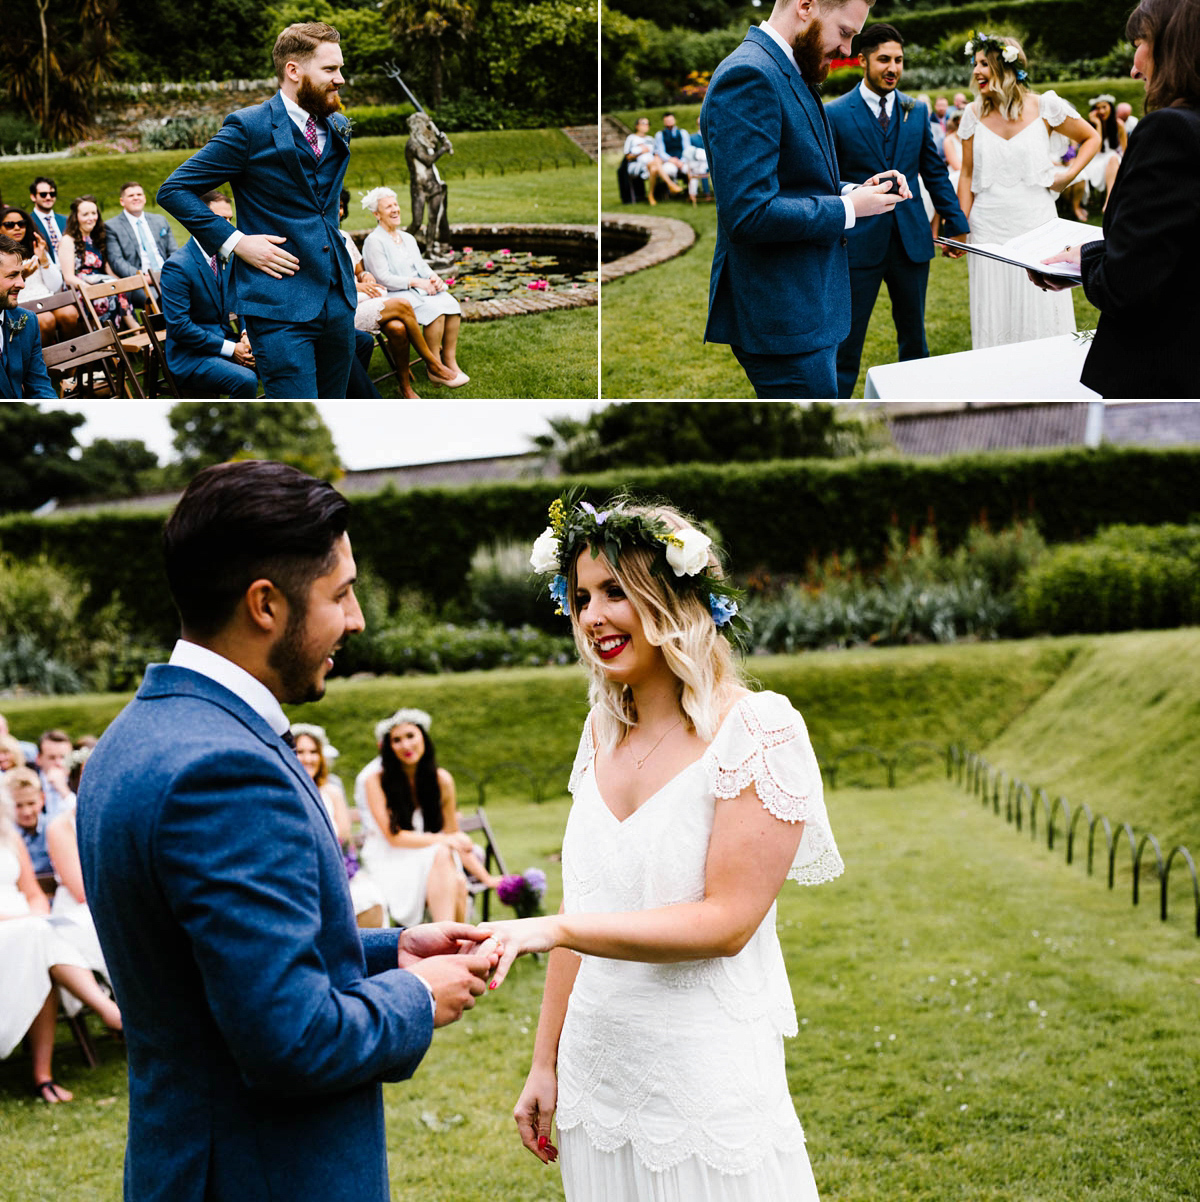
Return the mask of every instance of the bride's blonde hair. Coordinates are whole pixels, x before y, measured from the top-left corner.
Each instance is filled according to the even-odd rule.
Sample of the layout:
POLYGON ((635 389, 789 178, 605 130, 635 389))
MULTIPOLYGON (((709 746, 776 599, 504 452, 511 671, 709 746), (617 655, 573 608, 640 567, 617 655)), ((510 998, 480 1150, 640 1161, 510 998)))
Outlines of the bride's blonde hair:
MULTIPOLYGON (((728 642, 717 627, 706 600, 693 590, 672 588, 670 572, 656 574, 651 570, 658 553, 648 548, 629 546, 621 548, 618 565, 608 564, 642 623, 647 641, 660 649, 677 682, 679 702, 686 727, 708 743, 714 738, 722 718, 745 685, 728 642)), ((639 719, 631 689, 610 680, 587 632, 579 624, 576 557, 567 570, 567 596, 572 628, 581 661, 590 674, 589 699, 596 712, 596 734, 599 745, 612 749, 639 719)), ((624 505, 623 511, 660 519, 673 530, 700 529, 669 505, 624 505)), ((725 575, 711 546, 708 552, 708 573, 718 579, 725 575)), ((591 548, 584 546, 579 555, 591 555, 591 548)))
POLYGON ((986 94, 976 94, 980 104, 980 117, 985 118, 993 111, 997 111, 1005 120, 1014 121, 1021 117, 1025 98, 1030 92, 1027 83, 1018 78, 1018 72, 1024 72, 1028 80, 1028 62, 1023 48, 1017 39, 1007 36, 995 36, 981 49, 991 70, 992 82, 986 94), (1015 47, 1018 53, 1012 64, 1005 61, 997 45, 1015 47))

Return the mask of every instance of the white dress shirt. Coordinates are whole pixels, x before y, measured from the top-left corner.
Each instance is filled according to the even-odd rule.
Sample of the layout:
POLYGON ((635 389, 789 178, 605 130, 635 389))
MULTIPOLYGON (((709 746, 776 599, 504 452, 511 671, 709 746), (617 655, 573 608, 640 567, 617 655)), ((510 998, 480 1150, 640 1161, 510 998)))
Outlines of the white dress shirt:
POLYGON ((164 261, 158 251, 154 235, 145 218, 144 211, 136 216, 125 210, 125 215, 131 226, 138 247, 142 270, 160 269, 164 261))
POLYGON ((872 90, 864 79, 859 86, 859 91, 871 110, 874 119, 878 123, 881 103, 885 107, 889 117, 889 122, 893 118, 895 107, 895 94, 894 89, 885 96, 881 96, 872 90))
POLYGON ((278 700, 262 682, 234 662, 201 645, 180 639, 176 643, 169 660, 169 664, 194 671, 223 686, 242 700, 264 719, 275 733, 281 735, 291 727, 278 700))
MULTIPOLYGON (((799 75, 799 68, 795 58, 793 47, 786 40, 779 31, 767 20, 760 23, 760 29, 771 38, 784 52, 790 62, 799 75)), ((852 203, 846 193, 852 189, 848 187, 841 196, 846 212, 845 230, 854 227, 856 219, 856 214, 852 203)), ((818 97, 817 103, 823 103, 818 97)))

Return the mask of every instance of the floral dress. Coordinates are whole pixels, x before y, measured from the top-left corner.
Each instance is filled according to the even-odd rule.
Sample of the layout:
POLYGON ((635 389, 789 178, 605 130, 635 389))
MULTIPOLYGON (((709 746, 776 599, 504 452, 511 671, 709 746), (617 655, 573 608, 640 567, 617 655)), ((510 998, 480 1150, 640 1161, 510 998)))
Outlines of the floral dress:
MULTIPOLYGON (((95 248, 89 236, 80 235, 76 248, 76 275, 86 282, 97 282, 90 277, 106 276, 104 259, 95 248)), ((126 294, 119 294, 114 297, 98 298, 91 302, 98 319, 109 320, 129 315, 133 312, 131 303, 126 294)))

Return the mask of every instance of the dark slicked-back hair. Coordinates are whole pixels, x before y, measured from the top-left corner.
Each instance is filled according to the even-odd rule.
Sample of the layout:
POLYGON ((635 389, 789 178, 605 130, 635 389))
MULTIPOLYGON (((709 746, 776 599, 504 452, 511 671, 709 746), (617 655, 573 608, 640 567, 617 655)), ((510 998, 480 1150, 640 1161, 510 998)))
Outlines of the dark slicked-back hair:
POLYGON ((904 40, 899 31, 891 24, 880 22, 868 26, 861 34, 858 41, 858 52, 865 57, 876 48, 884 43, 895 42, 903 46, 904 40))
POLYGON ((298 616, 304 615, 310 583, 333 568, 336 558, 336 544, 346 530, 350 503, 329 484, 283 464, 270 461, 240 461, 207 467, 192 480, 164 527, 163 546, 168 583, 185 631, 206 638, 226 627, 244 593, 255 579, 267 578, 281 590, 298 616))

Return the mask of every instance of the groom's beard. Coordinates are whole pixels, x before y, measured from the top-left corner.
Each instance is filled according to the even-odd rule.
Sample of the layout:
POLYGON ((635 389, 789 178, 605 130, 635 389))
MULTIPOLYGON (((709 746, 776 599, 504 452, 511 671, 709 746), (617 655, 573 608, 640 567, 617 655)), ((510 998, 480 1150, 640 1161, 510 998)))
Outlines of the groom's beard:
POLYGON ((297 104, 316 119, 325 118, 342 107, 337 89, 331 85, 327 85, 319 87, 313 83, 307 75, 302 75, 297 91, 297 104))
POLYGON ((796 38, 793 43, 793 50, 798 68, 803 79, 810 84, 819 84, 825 80, 830 70, 830 63, 826 56, 823 45, 823 26, 820 18, 814 17, 796 38))

